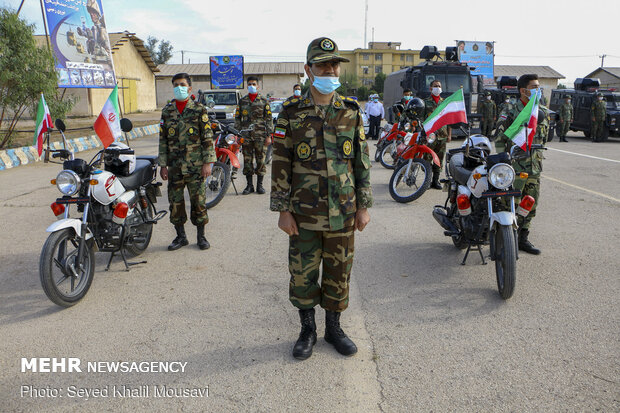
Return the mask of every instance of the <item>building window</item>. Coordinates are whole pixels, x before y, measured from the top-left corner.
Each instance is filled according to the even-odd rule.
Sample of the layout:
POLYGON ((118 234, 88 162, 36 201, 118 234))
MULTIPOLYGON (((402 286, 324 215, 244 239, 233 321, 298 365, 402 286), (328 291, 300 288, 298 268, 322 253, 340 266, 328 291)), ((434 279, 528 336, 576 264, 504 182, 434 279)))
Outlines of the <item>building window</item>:
POLYGON ((400 56, 400 60, 403 61, 405 61, 405 55, 401 54, 400 56))
POLYGON ((362 66, 362 72, 365 76, 366 75, 369 73, 369 67, 367 66, 362 66))
POLYGON ((376 53, 375 56, 375 60, 378 61, 382 61, 382 53, 376 53))
POLYGON ((409 62, 413 62, 413 55, 407 55, 406 57, 406 61, 409 62))
POLYGON ((369 60, 370 58, 370 54, 368 53, 362 53, 362 60, 369 60))
POLYGON ((375 67, 375 73, 382 73, 382 66, 378 65, 376 66, 375 67))
POLYGON ((362 81, 363 85, 368 86, 370 86, 374 84, 374 83, 373 79, 363 79, 362 81))

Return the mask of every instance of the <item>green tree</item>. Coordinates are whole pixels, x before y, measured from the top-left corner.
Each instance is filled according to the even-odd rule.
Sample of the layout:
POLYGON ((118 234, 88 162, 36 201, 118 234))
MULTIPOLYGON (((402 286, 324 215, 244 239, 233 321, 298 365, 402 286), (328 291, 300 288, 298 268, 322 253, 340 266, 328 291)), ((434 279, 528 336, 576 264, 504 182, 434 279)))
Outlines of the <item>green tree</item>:
POLYGON ((34 25, 29 25, 14 12, 5 8, 0 8, 0 130, 0 149, 10 145, 14 131, 19 121, 26 111, 35 116, 41 92, 43 93, 53 118, 64 118, 76 102, 72 99, 63 99, 57 86, 58 78, 55 68, 53 56, 47 47, 37 47, 33 36, 34 30, 34 25))
POLYGON ((341 86, 336 90, 340 94, 346 96, 354 95, 357 89, 359 88, 360 84, 359 80, 355 74, 349 74, 345 73, 339 77, 339 82, 340 80, 341 86))
POLYGON ((375 79, 373 89, 378 93, 382 94, 384 90, 384 85, 386 77, 386 74, 382 73, 378 73, 375 77, 375 79))
POLYGON ((306 79, 302 85, 301 86, 302 91, 302 95, 305 95, 308 90, 309 90, 311 85, 310 80, 311 79, 307 78, 306 79))
POLYGON ((173 46, 171 45, 169 41, 164 40, 160 40, 150 35, 147 39, 145 46, 149 52, 153 61, 156 65, 163 64, 167 63, 172 57, 173 46))
POLYGON ((357 96, 359 101, 363 101, 367 100, 369 95, 369 91, 367 87, 366 86, 362 86, 357 89, 357 96))
POLYGON ((557 87, 557 89, 567 89, 567 86, 564 84, 558 84, 557 87))

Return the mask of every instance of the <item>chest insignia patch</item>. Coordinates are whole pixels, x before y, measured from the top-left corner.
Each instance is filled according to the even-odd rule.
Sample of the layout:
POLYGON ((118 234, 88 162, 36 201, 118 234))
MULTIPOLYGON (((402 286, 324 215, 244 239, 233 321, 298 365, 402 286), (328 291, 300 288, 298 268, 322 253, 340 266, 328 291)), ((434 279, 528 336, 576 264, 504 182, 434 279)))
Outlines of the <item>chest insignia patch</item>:
POLYGON ((350 140, 346 140, 343 144, 342 148, 344 155, 349 156, 352 152, 352 141, 350 140))
POLYGON ((304 160, 308 159, 311 155, 312 150, 311 149, 308 143, 304 142, 301 142, 297 147, 297 153, 298 157, 300 160, 304 160))

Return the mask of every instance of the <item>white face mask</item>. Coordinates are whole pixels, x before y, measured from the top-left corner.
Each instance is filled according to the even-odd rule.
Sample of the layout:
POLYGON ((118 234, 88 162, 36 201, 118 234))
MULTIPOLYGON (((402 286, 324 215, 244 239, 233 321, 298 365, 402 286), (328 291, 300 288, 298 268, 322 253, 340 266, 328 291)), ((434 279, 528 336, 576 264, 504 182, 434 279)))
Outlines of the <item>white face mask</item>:
POLYGON ((431 93, 435 96, 439 96, 442 92, 442 91, 441 87, 433 87, 431 93))
POLYGON ((487 96, 486 98, 487 100, 491 100, 491 96, 487 96))
POLYGON ((598 97, 598 100, 601 101, 603 100, 603 97, 598 97))

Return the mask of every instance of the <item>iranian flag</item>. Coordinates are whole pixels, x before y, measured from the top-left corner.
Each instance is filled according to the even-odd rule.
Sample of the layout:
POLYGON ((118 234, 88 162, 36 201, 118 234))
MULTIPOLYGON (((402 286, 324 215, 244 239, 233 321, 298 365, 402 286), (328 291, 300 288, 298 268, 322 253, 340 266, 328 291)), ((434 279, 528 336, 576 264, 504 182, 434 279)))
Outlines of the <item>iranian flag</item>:
POLYGON ((52 118, 47 105, 44 98, 43 93, 41 95, 37 110, 35 131, 34 140, 37 146, 38 155, 41 156, 43 149, 43 135, 48 131, 53 128, 52 118))
POLYGON ((461 88, 446 99, 439 105, 423 123, 427 136, 444 126, 459 123, 467 123, 467 118, 464 97, 462 88, 461 88))
POLYGON ((119 114, 118 95, 118 86, 115 86, 108 99, 104 105, 100 114, 94 124, 94 129, 105 149, 116 140, 120 139, 121 133, 119 114))
POLYGON ((513 143, 525 151, 530 147, 531 147, 533 139, 536 133, 539 107, 539 102, 541 94, 540 89, 535 89, 538 91, 532 96, 531 96, 527 104, 519 114, 511 125, 504 133, 509 138, 513 141, 513 143))

